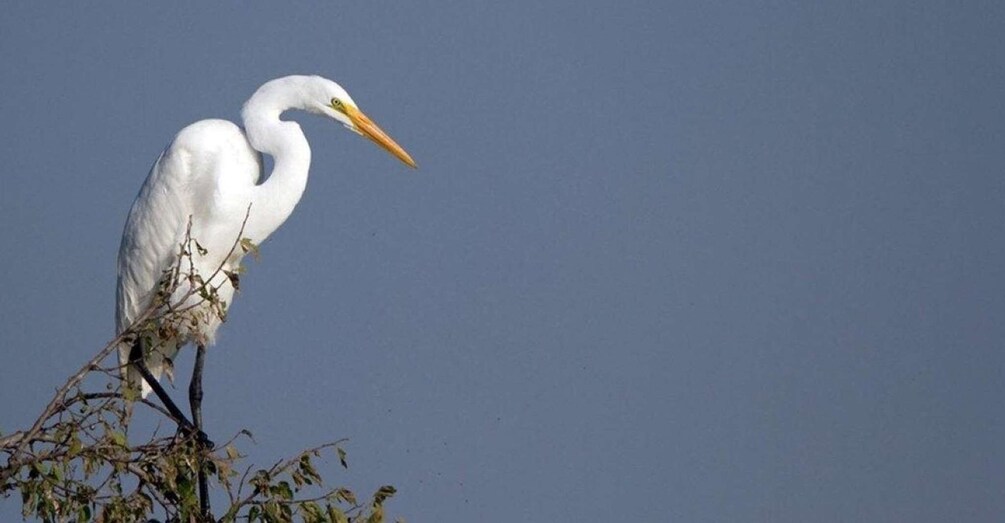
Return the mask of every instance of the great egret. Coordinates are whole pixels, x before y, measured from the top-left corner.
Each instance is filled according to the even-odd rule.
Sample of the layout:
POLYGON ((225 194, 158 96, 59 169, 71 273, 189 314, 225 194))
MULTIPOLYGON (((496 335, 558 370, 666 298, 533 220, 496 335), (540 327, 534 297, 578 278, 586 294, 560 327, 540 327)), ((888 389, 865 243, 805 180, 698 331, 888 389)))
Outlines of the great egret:
MULTIPOLYGON (((118 259, 116 325, 121 334, 151 305, 165 271, 184 261, 183 272, 192 270, 208 280, 220 302, 230 304, 235 290, 231 275, 237 272, 245 250, 233 248, 240 236, 259 244, 277 229, 292 212, 305 190, 311 158, 309 145, 298 123, 280 119, 285 110, 300 110, 331 118, 350 130, 371 139, 407 165, 417 167, 411 157, 360 110, 346 91, 336 82, 317 76, 288 76, 264 83, 242 107, 244 130, 229 121, 213 119, 199 121, 181 130, 156 161, 132 206, 123 233, 118 259), (199 243, 199 251, 179 262, 179 246, 190 238, 199 243), (261 153, 273 156, 275 166, 266 180, 259 184, 263 168, 261 153)), ((143 398, 153 389, 183 427, 201 432, 201 376, 205 347, 212 343, 222 318, 184 280, 172 293, 172 301, 188 296, 186 303, 197 321, 187 322, 175 328, 153 332, 131 344, 123 343, 118 350, 126 386, 140 388, 143 398), (190 341, 198 347, 189 393, 194 423, 189 423, 158 384, 161 373, 172 371, 171 359, 190 341)))

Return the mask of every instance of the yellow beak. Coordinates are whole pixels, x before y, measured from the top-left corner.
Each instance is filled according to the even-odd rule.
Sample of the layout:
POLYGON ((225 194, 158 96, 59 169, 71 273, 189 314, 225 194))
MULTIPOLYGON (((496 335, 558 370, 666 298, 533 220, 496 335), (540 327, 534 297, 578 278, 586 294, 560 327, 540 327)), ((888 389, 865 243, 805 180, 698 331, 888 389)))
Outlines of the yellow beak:
POLYGON ((416 164, 409 154, 363 113, 359 109, 348 104, 345 104, 345 114, 348 116, 355 126, 354 130, 370 139, 406 164, 413 168, 417 168, 416 164))

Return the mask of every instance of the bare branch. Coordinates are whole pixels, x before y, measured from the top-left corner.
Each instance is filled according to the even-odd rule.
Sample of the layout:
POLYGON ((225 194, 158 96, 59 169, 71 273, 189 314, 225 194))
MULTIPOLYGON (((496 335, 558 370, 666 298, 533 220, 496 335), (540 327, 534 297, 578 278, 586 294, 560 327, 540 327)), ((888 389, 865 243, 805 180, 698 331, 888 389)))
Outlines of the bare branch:
POLYGON ((203 448, 192 434, 158 436, 158 428, 143 443, 127 442, 129 414, 134 405, 145 405, 163 421, 171 421, 172 414, 159 404, 142 397, 123 380, 122 363, 109 364, 105 362, 122 344, 131 344, 142 337, 162 342, 185 321, 199 320, 199 314, 215 314, 225 321, 226 304, 219 300, 214 283, 223 272, 233 286, 237 283, 224 268, 238 248, 246 249, 243 233, 250 215, 250 205, 236 239, 213 273, 204 279, 196 270, 192 253, 207 254, 191 235, 191 219, 172 268, 166 270, 153 300, 131 325, 101 349, 62 384, 30 428, 0 437, 0 486, 0 495, 16 489, 22 494, 24 516, 53 521, 83 520, 146 520, 154 516, 173 521, 195 521, 199 519, 196 478, 212 479, 212 488, 225 490, 230 501, 220 521, 270 521, 291 519, 296 514, 309 521, 383 521, 381 502, 393 493, 393 488, 381 487, 369 505, 360 504, 353 493, 344 487, 320 488, 324 482, 310 459, 334 447, 342 461, 344 439, 310 448, 262 470, 247 465, 236 484, 237 466, 245 456, 233 446, 242 435, 251 439, 251 433, 243 429, 222 445, 212 449, 203 448), (105 391, 83 390, 86 377, 105 375, 110 380, 105 391))

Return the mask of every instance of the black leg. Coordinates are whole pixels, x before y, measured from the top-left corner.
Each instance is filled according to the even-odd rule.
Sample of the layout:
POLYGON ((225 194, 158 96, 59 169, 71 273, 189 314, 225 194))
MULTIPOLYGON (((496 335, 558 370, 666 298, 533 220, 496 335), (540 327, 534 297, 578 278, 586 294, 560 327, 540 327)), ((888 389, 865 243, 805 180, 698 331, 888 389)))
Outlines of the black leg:
POLYGON ((203 397, 202 379, 205 351, 204 345, 198 345, 197 349, 192 378, 190 382, 189 391, 189 397, 193 423, 197 429, 202 429, 202 412, 201 405, 203 397))
MULTIPOLYGON (((195 362, 189 388, 189 397, 192 417, 195 427, 199 434, 204 435, 203 429, 202 404, 203 395, 202 382, 202 377, 205 352, 205 345, 198 344, 195 362)), ((211 520, 208 487, 204 464, 200 459, 198 474, 200 509, 203 518, 211 520)), ((212 444, 206 438, 201 438, 202 447, 199 451, 204 451, 212 448, 212 444)))
POLYGON ((196 433, 196 428, 185 416, 177 406, 171 399, 155 377, 154 378, 145 364, 141 343, 138 339, 133 345, 130 354, 130 359, 131 363, 138 371, 178 424, 183 431, 190 433, 196 433))

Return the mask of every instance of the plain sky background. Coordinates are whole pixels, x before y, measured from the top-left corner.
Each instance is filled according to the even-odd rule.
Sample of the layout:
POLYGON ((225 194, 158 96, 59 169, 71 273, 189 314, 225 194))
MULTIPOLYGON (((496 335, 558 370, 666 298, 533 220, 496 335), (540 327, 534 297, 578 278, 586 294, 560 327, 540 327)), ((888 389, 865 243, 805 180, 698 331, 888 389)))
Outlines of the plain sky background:
MULTIPOLYGON (((1005 7, 999 2, 874 1, 838 2, 609 1, 216 3, 10 4, 0 14, 0 242, 3 252, 0 276, 0 431, 27 427, 65 378, 112 337, 116 253, 126 213, 152 162, 178 129, 200 118, 238 119, 242 102, 268 78, 311 72, 334 79, 419 162, 411 172, 374 145, 319 118, 297 115, 315 151, 308 190, 293 217, 264 245, 206 363, 207 430, 217 441, 247 427, 258 441, 242 445, 261 466, 312 444, 348 436, 349 472, 327 459, 325 475, 366 494, 387 482, 400 489, 388 509, 409 521, 995 521, 1005 515, 1005 230, 1005 7)), ((0 520, 16 518, 21 501, 0 498, 0 520)), ((182 399, 192 358, 180 360, 182 399)))

